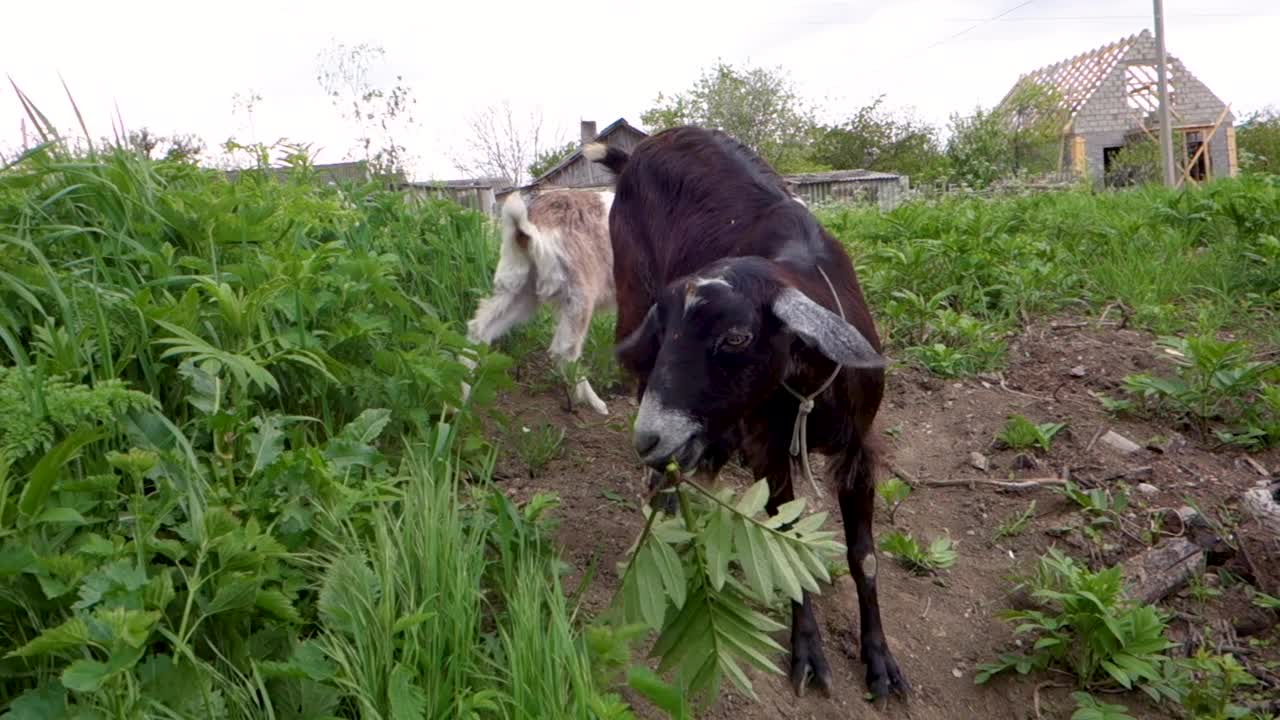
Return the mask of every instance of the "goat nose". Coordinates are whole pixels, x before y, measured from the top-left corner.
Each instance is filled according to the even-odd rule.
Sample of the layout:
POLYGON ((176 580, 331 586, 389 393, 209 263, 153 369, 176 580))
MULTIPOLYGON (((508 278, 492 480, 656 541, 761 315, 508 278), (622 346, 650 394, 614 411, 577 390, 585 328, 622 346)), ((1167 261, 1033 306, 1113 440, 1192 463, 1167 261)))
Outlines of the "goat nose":
POLYGON ((659 433, 646 431, 636 431, 633 440, 635 449, 641 458, 647 458, 652 451, 657 447, 660 441, 659 433))

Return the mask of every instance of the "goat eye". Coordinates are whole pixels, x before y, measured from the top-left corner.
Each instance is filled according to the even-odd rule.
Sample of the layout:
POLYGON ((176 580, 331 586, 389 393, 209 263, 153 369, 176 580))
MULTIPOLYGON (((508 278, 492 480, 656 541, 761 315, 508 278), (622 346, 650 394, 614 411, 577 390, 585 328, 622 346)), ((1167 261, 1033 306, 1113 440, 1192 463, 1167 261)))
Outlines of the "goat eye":
POLYGON ((733 332, 726 334, 722 342, 725 346, 733 348, 739 348, 746 345, 750 341, 751 337, 749 334, 733 332))

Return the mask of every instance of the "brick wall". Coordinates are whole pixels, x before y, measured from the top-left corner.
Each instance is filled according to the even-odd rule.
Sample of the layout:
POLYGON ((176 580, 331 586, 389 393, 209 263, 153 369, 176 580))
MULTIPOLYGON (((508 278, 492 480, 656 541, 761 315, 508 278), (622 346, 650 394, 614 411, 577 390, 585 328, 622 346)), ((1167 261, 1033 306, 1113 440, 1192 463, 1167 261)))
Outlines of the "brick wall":
MULTIPOLYGON (((1144 33, 1080 109, 1073 124, 1073 132, 1085 138, 1086 148, 1087 174, 1094 182, 1101 182, 1104 169, 1104 148, 1123 145, 1128 132, 1136 128, 1144 113, 1129 106, 1126 91, 1126 68, 1131 65, 1156 65, 1157 52, 1153 37, 1144 33)), ((1167 56, 1171 70, 1170 77, 1172 114, 1171 119, 1174 128, 1194 125, 1208 127, 1214 124, 1226 106, 1210 89, 1192 75, 1182 63, 1171 56, 1167 56)), ((1226 129, 1234 123, 1233 115, 1228 113, 1210 143, 1209 151, 1212 177, 1231 175, 1230 152, 1226 129)), ((1175 153, 1180 142, 1175 134, 1175 153)))

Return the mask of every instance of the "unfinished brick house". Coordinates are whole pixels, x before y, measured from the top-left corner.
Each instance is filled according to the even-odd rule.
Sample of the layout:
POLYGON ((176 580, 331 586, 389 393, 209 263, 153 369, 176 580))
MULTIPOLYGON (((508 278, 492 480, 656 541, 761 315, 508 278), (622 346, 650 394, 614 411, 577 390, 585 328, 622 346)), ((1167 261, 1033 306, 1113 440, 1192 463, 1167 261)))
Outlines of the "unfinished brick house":
MULTIPOLYGON (((1060 168, 1102 184, 1117 152, 1136 140, 1149 139, 1158 144, 1158 107, 1157 48, 1153 34, 1146 30, 1135 35, 1021 76, 1000 105, 1004 105, 1026 89, 1045 89, 1064 112, 1066 123, 1061 129, 1060 168)), ((1228 106, 1171 54, 1166 53, 1171 123, 1177 183, 1198 183, 1217 176, 1234 176, 1238 170, 1233 116, 1228 106)))

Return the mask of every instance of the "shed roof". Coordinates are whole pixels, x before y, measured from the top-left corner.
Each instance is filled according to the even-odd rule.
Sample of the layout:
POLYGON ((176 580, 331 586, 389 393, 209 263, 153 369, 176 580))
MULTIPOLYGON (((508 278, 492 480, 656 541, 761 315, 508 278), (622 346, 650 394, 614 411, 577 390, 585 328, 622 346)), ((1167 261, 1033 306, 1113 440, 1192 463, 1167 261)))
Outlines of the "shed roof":
MULTIPOLYGON (((593 141, 597 142, 604 141, 615 132, 625 127, 643 136, 648 136, 645 132, 629 124, 624 117, 620 117, 597 133, 593 141)), ((580 157, 582 150, 581 146, 566 156, 558 163, 538 177, 533 179, 530 184, 535 184, 543 179, 551 176, 572 163, 580 157)))
POLYGON ((501 188, 510 185, 510 180, 504 177, 496 176, 485 177, 439 180, 413 181, 404 183, 405 186, 413 187, 434 188, 441 187, 455 189, 478 188, 501 188))
POLYGON ((874 181, 897 180, 901 178, 899 174, 859 169, 822 172, 791 174, 785 176, 785 181, 800 185, 809 184, 845 181, 874 181))

